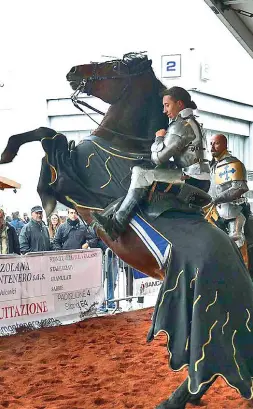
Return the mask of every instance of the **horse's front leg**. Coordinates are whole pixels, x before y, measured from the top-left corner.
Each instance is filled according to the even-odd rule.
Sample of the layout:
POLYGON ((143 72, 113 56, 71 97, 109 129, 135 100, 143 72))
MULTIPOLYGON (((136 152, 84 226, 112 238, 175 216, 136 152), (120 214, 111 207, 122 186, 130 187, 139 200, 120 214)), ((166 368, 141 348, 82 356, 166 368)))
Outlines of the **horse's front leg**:
POLYGON ((19 134, 14 135, 9 138, 7 145, 1 156, 0 164, 8 163, 12 161, 17 154, 19 150, 20 146, 21 146, 26 143, 36 141, 40 141, 45 137, 53 137, 56 133, 56 131, 50 128, 42 127, 41 127, 34 130, 19 134))
POLYGON ((164 401, 155 408, 156 409, 185 409, 185 407, 188 402, 194 404, 200 403, 199 402, 201 398, 215 381, 217 378, 216 376, 212 381, 207 384, 203 385, 200 390, 201 391, 196 394, 191 394, 188 389, 188 378, 174 391, 168 399, 164 401))

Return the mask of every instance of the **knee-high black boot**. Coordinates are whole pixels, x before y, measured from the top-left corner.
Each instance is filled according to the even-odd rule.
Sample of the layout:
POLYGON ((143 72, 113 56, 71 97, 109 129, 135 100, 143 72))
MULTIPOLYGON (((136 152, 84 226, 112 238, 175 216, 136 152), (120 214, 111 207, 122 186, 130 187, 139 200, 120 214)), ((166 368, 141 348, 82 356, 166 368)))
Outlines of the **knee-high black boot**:
POLYGON ((116 213, 113 218, 108 217, 94 211, 92 215, 96 225, 104 230, 106 233, 113 241, 117 239, 119 235, 125 231, 130 220, 133 212, 134 208, 139 204, 146 194, 148 188, 138 188, 134 189, 129 189, 127 194, 120 207, 116 213))

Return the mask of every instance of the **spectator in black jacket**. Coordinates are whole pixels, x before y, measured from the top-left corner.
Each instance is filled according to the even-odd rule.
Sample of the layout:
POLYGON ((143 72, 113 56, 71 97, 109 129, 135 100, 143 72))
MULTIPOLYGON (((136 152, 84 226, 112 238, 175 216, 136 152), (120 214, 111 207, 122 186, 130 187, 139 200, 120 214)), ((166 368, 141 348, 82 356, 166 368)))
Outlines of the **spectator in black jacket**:
POLYGON ((89 247, 92 248, 96 247, 97 239, 93 233, 86 224, 81 223, 78 217, 77 212, 73 209, 68 209, 68 217, 65 223, 61 224, 58 229, 54 238, 53 243, 53 249, 56 250, 86 249, 89 247))
POLYGON ((15 229, 10 223, 5 221, 5 214, 3 209, 0 209, 0 254, 11 254, 13 253, 20 254, 20 250, 18 237, 15 229))
POLYGON ((32 252, 49 251, 51 248, 49 234, 48 230, 45 224, 42 219, 43 215, 43 210, 41 206, 34 206, 31 210, 31 220, 26 224, 25 224, 20 233, 19 237, 20 249, 22 254, 32 252))

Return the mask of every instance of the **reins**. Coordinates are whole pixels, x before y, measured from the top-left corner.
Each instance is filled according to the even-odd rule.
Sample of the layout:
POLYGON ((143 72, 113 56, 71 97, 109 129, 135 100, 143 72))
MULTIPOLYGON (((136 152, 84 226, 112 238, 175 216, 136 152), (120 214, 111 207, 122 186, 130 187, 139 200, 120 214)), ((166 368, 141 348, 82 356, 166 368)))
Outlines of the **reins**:
POLYGON ((93 67, 94 65, 92 76, 88 77, 82 80, 75 91, 71 96, 71 100, 74 106, 84 114, 88 116, 92 121, 105 130, 110 132, 116 135, 122 136, 132 140, 150 143, 153 143, 154 138, 145 138, 137 137, 133 135, 122 133, 106 127, 100 123, 99 123, 87 112, 82 108, 79 105, 85 106, 86 108, 90 109, 104 117, 105 113, 101 111, 87 103, 79 99, 78 100, 78 95, 82 92, 86 92, 88 96, 92 94, 90 94, 91 89, 87 90, 87 86, 91 83, 95 81, 99 81, 106 80, 126 78, 130 80, 128 82, 115 102, 121 99, 131 82, 131 77, 135 76, 139 76, 151 69, 150 64, 147 69, 136 73, 128 73, 127 75, 113 76, 98 76, 96 73, 97 64, 93 62, 93 67))

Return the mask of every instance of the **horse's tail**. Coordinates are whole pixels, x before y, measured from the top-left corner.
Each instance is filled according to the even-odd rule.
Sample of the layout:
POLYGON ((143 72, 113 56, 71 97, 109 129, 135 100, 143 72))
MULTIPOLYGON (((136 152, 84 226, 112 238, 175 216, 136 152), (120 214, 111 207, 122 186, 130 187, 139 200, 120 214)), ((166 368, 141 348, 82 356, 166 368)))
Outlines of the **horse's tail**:
POLYGON ((9 138, 7 145, 1 156, 0 163, 1 164, 12 162, 12 161, 17 154, 21 146, 26 143, 36 141, 40 141, 45 137, 53 137, 56 133, 56 131, 50 128, 45 127, 41 127, 34 130, 27 132, 19 134, 14 135, 9 138))

